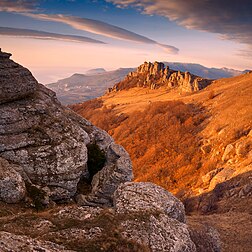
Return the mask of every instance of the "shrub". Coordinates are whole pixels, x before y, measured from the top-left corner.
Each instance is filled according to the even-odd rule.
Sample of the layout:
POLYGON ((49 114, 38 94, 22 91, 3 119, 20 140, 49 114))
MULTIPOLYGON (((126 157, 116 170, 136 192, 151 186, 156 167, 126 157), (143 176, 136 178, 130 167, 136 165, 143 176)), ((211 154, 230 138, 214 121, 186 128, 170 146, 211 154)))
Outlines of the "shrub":
POLYGON ((216 95, 215 96, 215 92, 216 91, 212 90, 210 91, 209 91, 208 95, 208 99, 213 99, 216 95))
POLYGON ((180 101, 168 101, 166 102, 155 102, 148 105, 144 111, 131 113, 130 115, 122 114, 118 115, 115 107, 104 107, 90 111, 91 110, 82 110, 81 114, 93 123, 109 132, 116 141, 123 146, 130 154, 133 164, 133 169, 136 181, 150 181, 162 186, 167 189, 172 191, 183 188, 188 188, 196 184, 200 173, 202 158, 202 154, 200 150, 198 133, 201 131, 201 123, 206 119, 202 109, 190 104, 186 104, 180 101))

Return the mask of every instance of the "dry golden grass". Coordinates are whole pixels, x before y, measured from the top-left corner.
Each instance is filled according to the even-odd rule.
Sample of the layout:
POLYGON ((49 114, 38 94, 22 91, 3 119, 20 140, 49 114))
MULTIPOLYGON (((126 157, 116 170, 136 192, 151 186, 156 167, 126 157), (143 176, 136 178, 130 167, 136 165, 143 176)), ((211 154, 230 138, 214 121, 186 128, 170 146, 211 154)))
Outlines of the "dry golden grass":
POLYGON ((201 176, 221 165, 221 157, 227 144, 235 141, 247 133, 252 127, 252 74, 245 74, 237 77, 215 81, 204 90, 192 94, 182 95, 175 89, 169 92, 164 87, 153 90, 146 88, 134 88, 110 93, 93 101, 77 105, 72 107, 75 111, 90 120, 96 125, 108 131, 118 143, 123 145, 130 154, 133 161, 135 177, 137 181, 152 181, 174 192, 182 191, 186 188, 196 189, 201 186, 201 176), (165 117, 169 117, 169 111, 173 111, 173 115, 179 117, 179 112, 168 106, 169 102, 182 102, 185 110, 188 115, 187 121, 182 123, 167 124, 165 117), (211 148, 219 149, 219 156, 214 157, 200 150, 203 140, 211 142, 211 148), (158 106, 165 107, 167 111, 163 111, 162 116, 157 117, 158 106), (191 144, 189 149, 185 141, 185 137, 191 144), (195 151, 192 156, 190 149, 195 151), (185 163, 188 158, 190 164, 185 163), (163 102, 162 106, 157 104, 163 102))

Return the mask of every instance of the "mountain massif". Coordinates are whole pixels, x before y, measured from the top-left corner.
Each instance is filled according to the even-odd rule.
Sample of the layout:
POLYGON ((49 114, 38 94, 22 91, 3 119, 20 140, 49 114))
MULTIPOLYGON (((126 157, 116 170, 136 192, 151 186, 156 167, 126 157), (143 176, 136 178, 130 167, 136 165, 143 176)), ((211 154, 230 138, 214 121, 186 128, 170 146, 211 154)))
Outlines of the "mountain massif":
POLYGON ((47 87, 51 89, 56 93, 59 100, 64 104, 70 104, 82 102, 103 95, 106 89, 114 85, 114 83, 121 81, 129 72, 133 70, 132 68, 120 68, 114 71, 106 71, 103 69, 94 69, 89 71, 85 74, 74 74, 67 78, 60 80, 55 83, 48 84, 47 87))
POLYGON ((107 94, 99 98, 80 104, 69 106, 75 111, 105 130, 120 144, 128 151, 132 159, 135 181, 153 182, 172 192, 184 202, 191 224, 195 226, 200 223, 206 223, 213 226, 219 231, 223 244, 223 251, 250 251, 252 238, 246 227, 252 224, 251 212, 252 180, 252 103, 251 99, 252 87, 252 72, 235 77, 210 81, 190 74, 173 71, 161 64, 157 63, 144 63, 135 72, 131 73, 122 81, 114 85, 107 94))
POLYGON ((132 182, 133 176, 131 160, 128 154, 122 146, 115 143, 113 139, 104 131, 98 128, 59 103, 54 92, 39 84, 28 70, 10 59, 11 54, 0 51, 0 230, 0 250, 5 252, 10 251, 18 252, 23 251, 48 251, 52 252, 77 251, 170 251, 178 252, 220 251, 219 233, 213 228, 203 224, 196 226, 192 224, 188 226, 186 219, 184 206, 181 201, 163 188, 149 182, 132 182))
MULTIPOLYGON (((67 78, 60 80, 55 83, 48 84, 47 87, 51 89, 56 92, 58 99, 64 104, 72 104, 81 102, 95 98, 100 96, 104 94, 107 89, 112 87, 116 83, 121 81, 131 72, 136 70, 136 68, 120 68, 114 71, 107 71, 101 67, 96 69, 92 69, 88 71, 84 74, 74 74, 67 78)), ((231 77, 247 72, 225 68, 208 68, 199 64, 186 63, 170 62, 164 62, 164 66, 169 66, 169 68, 177 72, 189 72, 193 75, 200 76, 206 79, 215 79, 231 77)))
POLYGON ((175 71, 171 69, 167 66, 160 62, 153 62, 155 63, 148 62, 144 62, 144 64, 140 65, 137 70, 128 74, 124 80, 114 85, 113 88, 109 89, 109 92, 116 91, 125 90, 135 87, 146 87, 152 89, 157 89, 164 86, 167 90, 171 89, 178 88, 180 93, 192 92, 200 90, 204 88, 211 83, 211 80, 205 79, 201 77, 193 75, 188 72, 175 71))
POLYGON ((206 67, 202 65, 194 63, 190 63, 172 62, 162 62, 167 66, 168 66, 172 69, 178 71, 186 72, 187 71, 195 75, 200 76, 207 79, 216 79, 234 77, 245 73, 249 71, 250 70, 246 70, 242 71, 228 68, 225 67, 221 68, 206 67))

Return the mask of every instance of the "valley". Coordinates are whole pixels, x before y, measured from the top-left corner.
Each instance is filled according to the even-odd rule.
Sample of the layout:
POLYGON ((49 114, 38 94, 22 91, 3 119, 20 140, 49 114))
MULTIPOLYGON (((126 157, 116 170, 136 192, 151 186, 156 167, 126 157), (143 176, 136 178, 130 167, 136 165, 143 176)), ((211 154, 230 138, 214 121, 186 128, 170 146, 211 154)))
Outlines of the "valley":
POLYGON ((184 201, 188 215, 188 219, 192 225, 207 224, 213 226, 219 231, 224 243, 224 251, 250 251, 251 236, 244 226, 252 226, 251 214, 252 178, 252 104, 251 96, 252 92, 252 73, 247 73, 236 77, 216 80, 200 91, 189 93, 181 93, 178 88, 171 89, 166 86, 162 86, 156 89, 145 87, 134 87, 108 93, 101 97, 84 103, 70 106, 74 111, 87 118, 100 127, 104 129, 120 144, 129 152, 133 162, 134 181, 150 181, 162 186, 184 201), (225 235, 228 228, 229 236, 225 235), (236 221, 239 215, 241 219, 236 221))

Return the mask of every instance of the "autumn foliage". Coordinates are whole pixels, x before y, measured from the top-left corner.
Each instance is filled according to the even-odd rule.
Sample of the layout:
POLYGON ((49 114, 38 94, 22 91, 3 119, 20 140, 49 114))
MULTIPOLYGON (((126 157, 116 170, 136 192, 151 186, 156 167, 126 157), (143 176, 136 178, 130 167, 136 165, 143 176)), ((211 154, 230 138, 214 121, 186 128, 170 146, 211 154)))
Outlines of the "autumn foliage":
POLYGON ((150 103, 143 112, 135 112, 129 115, 121 114, 116 114, 116 107, 112 107, 108 108, 102 105, 102 100, 96 99, 79 105, 71 106, 74 110, 86 118, 90 120, 96 125, 106 130, 112 135, 116 142, 124 146, 129 153, 133 162, 134 175, 136 181, 150 181, 160 185, 169 190, 175 192, 191 188, 197 183, 197 176, 201 167, 202 154, 199 144, 200 140, 199 133, 201 129, 201 124, 204 119, 204 114, 201 109, 193 105, 184 103, 180 101, 171 101, 150 103))

